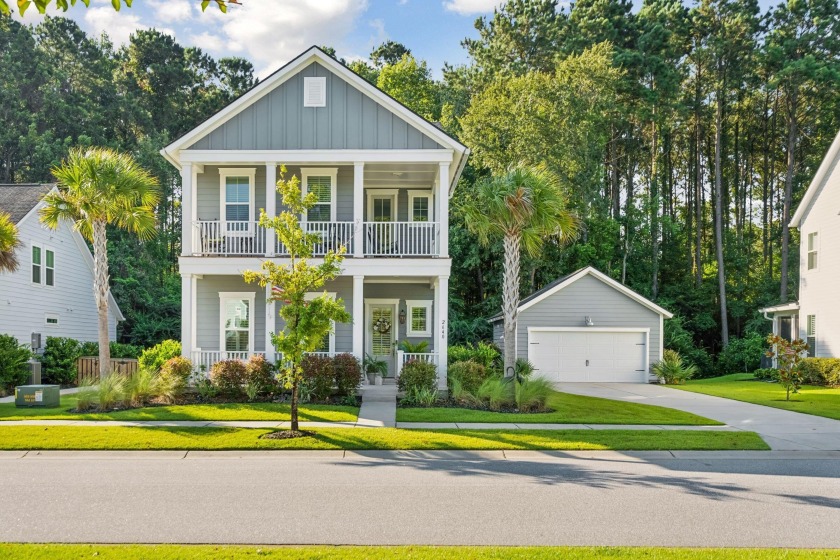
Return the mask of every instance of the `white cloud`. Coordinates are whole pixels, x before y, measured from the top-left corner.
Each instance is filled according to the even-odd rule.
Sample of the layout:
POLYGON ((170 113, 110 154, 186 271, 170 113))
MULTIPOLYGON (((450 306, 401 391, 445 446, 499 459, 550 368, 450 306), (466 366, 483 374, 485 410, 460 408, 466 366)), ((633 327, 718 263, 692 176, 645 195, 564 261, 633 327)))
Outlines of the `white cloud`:
POLYGON ((503 0, 444 0, 443 5, 446 10, 455 12, 461 15, 469 15, 490 12, 503 3, 503 0))
POLYGON ((240 6, 232 6, 226 15, 209 9, 203 15, 208 24, 205 31, 191 38, 197 46, 217 56, 234 55, 244 56, 252 61, 261 78, 313 45, 324 45, 337 47, 353 29, 359 16, 367 10, 368 0, 276 0, 272 2, 256 1, 245 2, 240 6))
POLYGON ((369 25, 373 28, 374 32, 369 39, 369 48, 372 49, 388 40, 388 35, 385 29, 385 24, 383 20, 379 18, 369 21, 369 25))
POLYGON ((149 26, 141 23, 141 18, 137 15, 131 14, 124 10, 117 12, 110 6, 92 7, 87 9, 83 19, 92 35, 98 36, 105 32, 115 45, 122 45, 128 43, 132 33, 139 29, 148 29, 149 26))
POLYGON ((193 14, 193 2, 190 0, 149 0, 148 3, 150 9, 154 12, 154 16, 157 21, 164 22, 178 22, 188 20, 193 14))

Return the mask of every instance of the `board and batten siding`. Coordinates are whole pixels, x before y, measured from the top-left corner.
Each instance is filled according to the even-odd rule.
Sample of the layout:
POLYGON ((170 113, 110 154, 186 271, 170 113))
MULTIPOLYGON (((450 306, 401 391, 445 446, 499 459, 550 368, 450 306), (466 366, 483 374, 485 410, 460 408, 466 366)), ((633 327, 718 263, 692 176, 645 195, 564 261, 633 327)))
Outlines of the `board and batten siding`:
MULTIPOLYGON (((575 282, 519 313, 517 324, 517 358, 528 359, 528 327, 577 327, 584 328, 585 317, 590 316, 596 327, 637 328, 650 328, 648 352, 649 365, 660 360, 660 315, 590 275, 584 275, 575 282)), ((493 324, 494 343, 503 349, 503 323, 500 319, 493 324)))
POLYGON ((840 216, 837 211, 840 207, 840 164, 836 158, 802 219, 799 226, 800 233, 799 278, 799 319, 800 337, 804 340, 807 335, 807 315, 814 315, 816 324, 816 357, 840 357, 840 291, 837 287, 840 276, 840 253, 837 249, 840 244, 840 216), (808 235, 813 232, 818 232, 818 266, 812 270, 808 270, 808 235))
MULTIPOLYGON (((50 230, 41 225, 37 213, 33 212, 18 224, 22 246, 16 250, 20 268, 16 272, 0 274, 0 333, 13 335, 21 343, 30 344, 32 333, 41 333, 43 345, 48 337, 68 337, 83 341, 98 341, 98 315, 93 293, 93 273, 67 222, 62 222, 57 230, 50 230), (55 251, 55 286, 32 284, 32 243, 55 251), (59 325, 46 325, 46 315, 59 316, 59 325)), ((116 340, 116 319, 112 310, 109 319, 109 339, 116 340)), ((42 263, 46 261, 43 253, 42 263)))
POLYGON ((223 124, 194 143, 189 149, 196 150, 307 150, 352 149, 440 149, 438 143, 319 63, 313 62, 223 124), (326 77, 326 107, 303 107, 304 77, 326 77))

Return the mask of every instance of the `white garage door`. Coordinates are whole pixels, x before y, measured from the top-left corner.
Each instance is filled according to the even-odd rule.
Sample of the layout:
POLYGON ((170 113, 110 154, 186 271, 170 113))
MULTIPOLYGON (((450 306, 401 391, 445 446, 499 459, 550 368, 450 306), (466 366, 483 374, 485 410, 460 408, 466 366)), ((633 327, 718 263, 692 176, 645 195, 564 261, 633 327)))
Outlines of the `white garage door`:
POLYGON ((588 330, 565 331, 533 330, 529 332, 529 359, 536 368, 534 374, 554 382, 647 382, 647 374, 645 368, 647 348, 647 332, 620 332, 594 331, 588 330))

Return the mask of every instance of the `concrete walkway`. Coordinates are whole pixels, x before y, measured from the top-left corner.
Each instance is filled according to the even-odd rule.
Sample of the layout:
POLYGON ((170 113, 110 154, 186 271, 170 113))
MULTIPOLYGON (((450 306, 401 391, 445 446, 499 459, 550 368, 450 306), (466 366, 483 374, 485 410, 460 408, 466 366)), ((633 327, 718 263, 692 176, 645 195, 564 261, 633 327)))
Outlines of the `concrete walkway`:
POLYGON ((394 379, 386 379, 384 385, 365 385, 362 389, 362 403, 358 417, 357 425, 361 427, 396 427, 396 404, 397 386, 394 379))
POLYGON ((599 383, 559 383, 554 386, 562 392, 665 407, 681 410, 719 421, 734 428, 758 433, 773 450, 840 450, 840 421, 822 417, 753 404, 650 384, 599 383))

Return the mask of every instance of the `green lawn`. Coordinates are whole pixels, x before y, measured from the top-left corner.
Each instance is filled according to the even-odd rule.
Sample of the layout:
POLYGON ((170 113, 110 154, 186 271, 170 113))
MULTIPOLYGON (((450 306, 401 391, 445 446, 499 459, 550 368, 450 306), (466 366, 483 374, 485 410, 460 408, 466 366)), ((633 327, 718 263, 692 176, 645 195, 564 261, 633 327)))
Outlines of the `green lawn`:
POLYGON ((781 384, 754 380, 753 375, 744 373, 713 378, 688 381, 685 385, 669 386, 677 389, 705 394, 803 413, 840 420, 840 388, 830 388, 806 385, 801 388, 800 393, 791 395, 791 401, 785 401, 786 390, 781 384))
POLYGON ((703 560, 711 558, 718 560, 815 560, 837 558, 837 551, 824 550, 740 549, 593 547, 433 547, 409 546, 387 547, 355 546, 323 546, 301 547, 187 545, 116 545, 12 544, 0 544, 0 557, 12 560, 42 560, 58 558, 95 558, 99 560, 137 560, 151 558, 159 560, 187 560, 211 558, 218 560, 232 560, 258 558, 294 560, 387 560, 407 558, 414 560, 434 559, 439 560, 553 560, 559 558, 570 560, 616 559, 621 560, 703 560))
POLYGON ((767 446, 760 437, 751 432, 738 432, 631 430, 415 430, 388 428, 340 428, 316 430, 314 436, 287 440, 263 439, 258 437, 272 431, 268 429, 139 427, 75 426, 0 426, 0 450, 236 450, 259 449, 386 450, 513 450, 517 449, 542 450, 767 450, 767 446))
MULTIPOLYGON (((82 420, 159 420, 163 421, 176 420, 238 421, 288 421, 290 416, 288 404, 261 403, 198 404, 149 407, 106 413, 90 413, 82 414, 67 412, 76 406, 76 396, 72 395, 62 395, 60 408, 16 408, 13 403, 0 404, 0 421, 7 420, 42 419, 57 420, 61 419, 82 420)), ((353 406, 325 405, 307 404, 299 408, 300 421, 356 422, 359 409, 353 406)))
POLYGON ((555 412, 530 414, 506 413, 460 408, 397 408, 397 422, 437 422, 484 423, 505 422, 521 424, 530 423, 599 424, 656 425, 722 425, 719 422, 682 411, 650 405, 631 403, 606 399, 556 392, 548 399, 548 405, 555 412))

